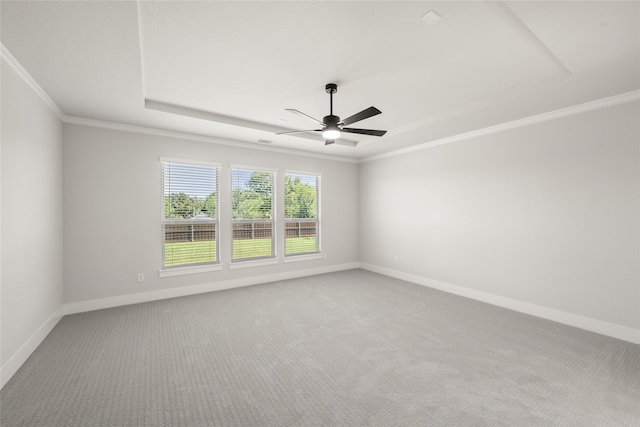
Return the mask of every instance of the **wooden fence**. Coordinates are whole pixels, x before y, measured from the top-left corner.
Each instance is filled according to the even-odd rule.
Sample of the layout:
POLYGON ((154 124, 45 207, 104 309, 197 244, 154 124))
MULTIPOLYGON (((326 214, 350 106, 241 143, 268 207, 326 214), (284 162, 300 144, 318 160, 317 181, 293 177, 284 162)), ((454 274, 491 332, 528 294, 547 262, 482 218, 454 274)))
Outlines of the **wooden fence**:
POLYGON ((272 231, 273 223, 269 222, 235 222, 233 225, 233 240, 262 239, 272 238, 272 231))
POLYGON ((216 236, 216 224, 212 223, 206 223, 202 224, 165 224, 165 242, 208 241, 215 240, 216 236))
MULTIPOLYGON (((165 224, 165 242, 210 241, 216 238, 216 228, 217 224, 212 223, 192 224, 165 224)), ((235 222, 233 225, 233 240, 260 239, 265 239, 272 238, 273 234, 273 223, 269 222, 235 222)), ((315 237, 317 234, 317 226, 316 222, 304 221, 287 221, 285 224, 285 235, 287 238, 306 237, 315 237)))
POLYGON ((287 221, 285 225, 285 235, 287 238, 304 237, 315 237, 317 234, 317 226, 316 222, 303 221, 299 221, 291 222, 287 221))

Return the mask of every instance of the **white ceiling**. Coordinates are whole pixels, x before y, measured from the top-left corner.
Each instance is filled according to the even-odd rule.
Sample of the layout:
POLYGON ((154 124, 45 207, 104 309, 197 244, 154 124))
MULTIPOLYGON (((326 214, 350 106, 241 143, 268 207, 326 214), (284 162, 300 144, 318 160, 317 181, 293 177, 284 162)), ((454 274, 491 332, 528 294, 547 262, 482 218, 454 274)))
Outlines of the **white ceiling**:
POLYGON ((67 116, 170 130, 225 139, 258 147, 259 138, 275 142, 270 146, 359 159, 586 102, 640 89, 640 1, 437 2, 301 1, 274 2, 214 1, 191 2, 175 1, 1 1, 1 42, 67 116), (334 113, 344 118, 373 105, 383 113, 351 126, 388 130, 384 137, 348 135, 357 146, 325 145, 319 135, 274 136, 277 131, 313 129, 314 123, 285 111, 285 107, 299 110, 319 119, 329 113, 329 97, 324 90, 325 83, 338 83, 338 92, 334 97, 334 113), (431 9, 443 18, 433 26, 420 19, 431 9))

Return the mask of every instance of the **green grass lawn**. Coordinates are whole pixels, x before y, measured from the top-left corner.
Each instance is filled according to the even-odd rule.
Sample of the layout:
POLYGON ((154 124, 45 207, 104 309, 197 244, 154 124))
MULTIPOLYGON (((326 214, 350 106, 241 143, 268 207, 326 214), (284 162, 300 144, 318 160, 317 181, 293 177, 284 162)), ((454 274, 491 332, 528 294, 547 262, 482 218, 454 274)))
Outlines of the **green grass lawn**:
POLYGON ((250 258, 257 257, 272 256, 272 239, 258 239, 236 240, 233 241, 233 259, 250 258))
POLYGON ((314 252, 317 250, 316 245, 316 237, 302 237, 298 238, 285 238, 285 254, 304 253, 314 252))
POLYGON ((172 266, 184 264, 212 262, 216 261, 216 241, 197 241, 195 242, 169 242, 165 243, 165 266, 172 266))
MULTIPOLYGON (((216 241, 197 241, 195 242, 171 242, 165 243, 165 266, 172 266, 195 263, 216 262, 216 241)), ((233 243, 233 255, 234 259, 259 257, 271 255, 271 239, 250 239, 246 240, 235 240, 233 243)), ((316 237, 304 237, 302 238, 287 238, 285 241, 285 254, 316 252, 316 237)))

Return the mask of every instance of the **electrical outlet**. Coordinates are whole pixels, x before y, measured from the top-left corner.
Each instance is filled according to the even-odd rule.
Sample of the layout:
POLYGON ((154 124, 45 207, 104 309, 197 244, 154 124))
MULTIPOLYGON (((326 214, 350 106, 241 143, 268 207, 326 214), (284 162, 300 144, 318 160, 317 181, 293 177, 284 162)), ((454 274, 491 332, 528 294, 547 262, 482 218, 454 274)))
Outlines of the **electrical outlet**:
POLYGON ((138 273, 137 280, 139 282, 144 282, 145 278, 144 277, 144 273, 138 273))
POLYGON ((394 256, 394 263, 398 263, 398 256, 394 256))

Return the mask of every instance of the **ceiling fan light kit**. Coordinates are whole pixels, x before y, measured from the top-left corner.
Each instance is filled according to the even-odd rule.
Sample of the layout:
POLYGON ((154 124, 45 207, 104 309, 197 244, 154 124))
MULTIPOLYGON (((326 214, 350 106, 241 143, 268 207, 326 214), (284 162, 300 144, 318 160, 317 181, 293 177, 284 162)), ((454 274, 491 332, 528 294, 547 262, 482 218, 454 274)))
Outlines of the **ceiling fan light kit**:
POLYGON ((334 140, 340 137, 341 135, 340 129, 336 127, 331 127, 327 126, 323 131, 322 134, 325 139, 334 140))
POLYGON ((348 128, 344 126, 363 120, 376 115, 381 114, 381 111, 372 106, 360 112, 341 121, 339 116, 333 115, 333 94, 337 92, 337 85, 334 83, 330 83, 325 86, 325 90, 330 96, 330 114, 326 116, 320 121, 306 114, 294 109, 287 109, 285 110, 311 120, 323 127, 318 129, 295 131, 277 133, 276 135, 311 132, 322 132, 322 135, 325 139, 325 145, 333 144, 338 137, 339 139, 343 132, 375 136, 382 137, 387 131, 366 129, 348 128))

